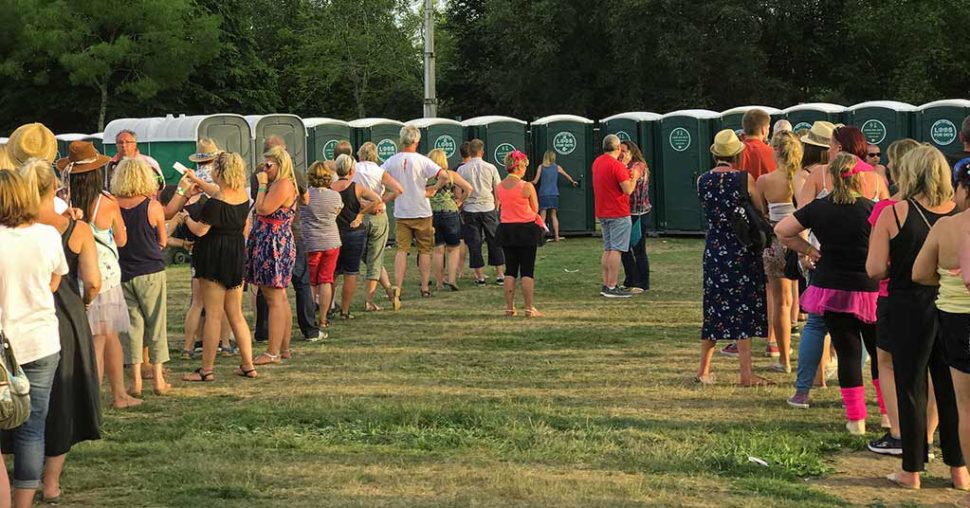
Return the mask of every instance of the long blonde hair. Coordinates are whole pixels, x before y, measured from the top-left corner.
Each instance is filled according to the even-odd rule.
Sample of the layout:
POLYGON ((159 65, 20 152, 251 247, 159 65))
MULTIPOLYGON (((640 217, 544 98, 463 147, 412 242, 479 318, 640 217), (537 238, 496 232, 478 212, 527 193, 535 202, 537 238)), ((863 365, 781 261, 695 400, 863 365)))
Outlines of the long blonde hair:
POLYGON ((290 180, 296 187, 294 168, 291 157, 283 146, 274 146, 261 155, 264 157, 271 159, 279 165, 279 170, 274 183, 282 180, 290 180))
POLYGON ((36 189, 41 199, 56 188, 57 180, 49 162, 39 158, 34 157, 29 159, 20 167, 19 171, 20 175, 24 178, 30 188, 36 189))
POLYGON ((907 138, 903 138, 892 142, 887 148, 887 176, 889 180, 894 182, 897 180, 898 166, 903 156, 921 145, 915 139, 907 138))
POLYGON ((146 162, 139 158, 124 158, 117 166, 111 181, 111 193, 119 197, 151 196, 158 190, 158 186, 155 174, 146 162))
POLYGON ((547 167, 556 163, 556 152, 553 150, 546 150, 543 155, 542 164, 543 167, 547 167))
POLYGON ((911 150, 899 160, 898 179, 899 193, 904 200, 921 195, 927 200, 929 207, 939 206, 953 198, 954 192, 951 181, 951 171, 943 154, 936 148, 928 144, 924 144, 911 150))
POLYGON ((794 193, 793 188, 793 176, 801 169, 801 165, 803 154, 803 148, 801 143, 795 135, 789 131, 783 131, 774 135, 771 140, 771 145, 774 151, 779 167, 778 169, 783 170, 786 175, 790 193, 794 193))
POLYGON ((855 204, 857 197, 861 192, 862 180, 860 174, 852 172, 859 160, 856 156, 848 152, 840 152, 833 160, 828 167, 833 183, 833 188, 830 194, 834 203, 839 204, 855 204))
POLYGON ((448 168, 448 161, 444 151, 440 149, 433 149, 427 155, 429 159, 430 159, 442 169, 447 170, 448 168))
POLYGON ((242 189, 245 184, 246 176, 246 165, 242 158, 238 153, 226 152, 222 152, 215 158, 215 169, 220 179, 229 189, 236 190, 242 189))
POLYGON ((0 225, 12 228, 32 223, 37 219, 39 212, 39 197, 37 191, 30 187, 23 177, 16 171, 0 171, 0 225))

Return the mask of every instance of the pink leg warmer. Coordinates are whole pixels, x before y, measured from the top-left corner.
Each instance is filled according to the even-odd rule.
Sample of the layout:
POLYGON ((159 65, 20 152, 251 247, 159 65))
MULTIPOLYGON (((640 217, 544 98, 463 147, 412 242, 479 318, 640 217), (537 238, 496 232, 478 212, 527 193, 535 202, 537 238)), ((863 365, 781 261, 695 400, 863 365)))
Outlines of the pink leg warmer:
POLYGON ((867 412, 865 402, 864 386, 850 388, 842 388, 841 391, 847 419, 853 421, 864 420, 867 416, 867 412))
POLYGON ((884 416, 887 412, 882 393, 881 385, 879 379, 871 380, 877 396, 877 401, 880 409, 880 413, 884 416))

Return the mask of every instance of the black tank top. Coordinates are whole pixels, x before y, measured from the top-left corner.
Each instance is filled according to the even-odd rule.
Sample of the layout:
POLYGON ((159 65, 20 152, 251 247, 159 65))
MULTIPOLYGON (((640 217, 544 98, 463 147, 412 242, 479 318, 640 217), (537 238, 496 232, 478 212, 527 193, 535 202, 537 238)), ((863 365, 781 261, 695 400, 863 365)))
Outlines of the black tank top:
POLYGON ((954 215, 955 209, 943 214, 936 214, 924 208, 915 199, 908 199, 909 209, 905 223, 901 224, 895 207, 891 207, 899 232, 894 238, 890 239, 890 262, 889 273, 890 277, 889 290, 901 290, 927 287, 912 282, 912 268, 933 224, 941 217, 954 215))
POLYGON ((68 274, 62 277, 58 290, 65 287, 71 290, 80 297, 80 290, 78 278, 79 253, 75 253, 70 249, 69 242, 76 227, 77 220, 70 219, 69 226, 62 235, 62 245, 69 270, 68 274))
POLYGON ((119 262, 122 273, 122 282, 127 282, 136 277, 163 271, 165 267, 161 249, 158 243, 157 231, 148 220, 148 209, 151 200, 147 198, 133 208, 127 209, 121 206, 121 212, 127 231, 127 244, 119 249, 119 262))
POLYGON ((361 209, 361 205, 356 194, 356 182, 351 182, 346 189, 339 191, 343 204, 343 206, 336 219, 338 229, 341 233, 359 231, 363 226, 362 224, 355 228, 351 228, 350 224, 355 220, 361 209))

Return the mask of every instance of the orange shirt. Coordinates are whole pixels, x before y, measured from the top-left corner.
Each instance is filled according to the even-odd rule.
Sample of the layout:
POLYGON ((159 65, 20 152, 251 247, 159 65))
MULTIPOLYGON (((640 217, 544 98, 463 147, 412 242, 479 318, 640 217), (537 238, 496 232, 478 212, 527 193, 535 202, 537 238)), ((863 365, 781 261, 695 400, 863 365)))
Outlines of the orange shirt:
POLYGON ((746 148, 741 154, 741 159, 739 167, 751 174, 755 181, 762 175, 772 172, 777 168, 773 150, 768 144, 761 140, 744 138, 742 138, 746 148))

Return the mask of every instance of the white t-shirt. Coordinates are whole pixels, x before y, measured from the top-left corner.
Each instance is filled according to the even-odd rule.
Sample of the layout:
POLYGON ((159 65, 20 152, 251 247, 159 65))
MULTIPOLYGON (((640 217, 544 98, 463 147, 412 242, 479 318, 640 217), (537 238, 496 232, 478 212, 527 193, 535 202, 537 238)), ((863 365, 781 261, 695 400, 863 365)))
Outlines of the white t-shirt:
POLYGON ((463 210, 469 212, 489 212, 495 210, 494 191, 501 181, 499 174, 495 166, 479 158, 474 158, 457 169, 460 176, 469 182, 473 189, 471 193, 464 201, 463 210))
POLYGON ((429 200, 425 194, 427 179, 434 178, 442 169, 426 156, 413 152, 399 152, 387 160, 381 167, 400 183, 404 190, 403 194, 394 201, 394 217, 401 219, 432 217, 432 211, 429 200))
POLYGON ((50 226, 37 223, 23 228, 11 228, 0 226, 0 311, 0 326, 12 346, 19 363, 26 364, 60 351, 59 326, 55 310, 54 296, 50 288, 51 274, 66 275, 69 270, 57 230, 50 226))
POLYGON ((361 161, 356 164, 354 178, 353 176, 352 181, 373 191, 379 196, 383 195, 385 189, 382 181, 385 170, 373 162, 369 161, 361 161))

